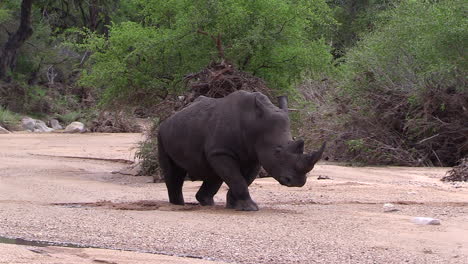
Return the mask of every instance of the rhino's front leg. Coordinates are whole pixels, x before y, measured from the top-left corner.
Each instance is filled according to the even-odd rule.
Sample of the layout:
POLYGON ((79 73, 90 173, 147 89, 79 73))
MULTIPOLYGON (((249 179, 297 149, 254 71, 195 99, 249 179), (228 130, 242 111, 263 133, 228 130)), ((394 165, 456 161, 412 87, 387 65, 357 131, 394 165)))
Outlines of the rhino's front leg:
POLYGON ((242 175, 238 164, 233 158, 228 155, 217 154, 208 156, 208 159, 212 167, 221 179, 228 185, 229 189, 228 195, 232 198, 230 200, 228 196, 226 206, 228 208, 233 208, 237 210, 248 211, 257 211, 258 207, 255 202, 251 198, 248 189, 248 184, 246 180, 242 175))
MULTIPOLYGON (((252 183, 257 177, 260 170, 260 166, 261 165, 257 164, 255 166, 248 168, 242 172, 248 186, 250 186, 252 183)), ((226 196, 226 207, 234 209, 237 203, 236 199, 233 196, 231 190, 229 190, 226 196)))

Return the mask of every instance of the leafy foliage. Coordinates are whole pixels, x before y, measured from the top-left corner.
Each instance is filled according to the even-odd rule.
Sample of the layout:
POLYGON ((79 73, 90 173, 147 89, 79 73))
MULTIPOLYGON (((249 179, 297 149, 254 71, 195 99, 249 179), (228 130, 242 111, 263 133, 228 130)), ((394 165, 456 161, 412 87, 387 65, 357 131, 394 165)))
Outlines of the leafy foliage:
POLYGON ((338 24, 332 34, 331 39, 334 48, 333 52, 334 56, 339 58, 344 55, 348 49, 354 46, 356 42, 366 35, 374 30, 377 24, 381 23, 388 20, 388 13, 383 11, 393 9, 402 0, 329 0, 328 2, 333 11, 335 20, 337 20, 338 24))
POLYGON ((169 93, 175 92, 183 88, 182 81, 184 75, 199 70, 213 60, 218 58, 218 52, 210 36, 216 37, 220 36, 225 57, 240 69, 266 79, 269 85, 278 90, 289 89, 305 75, 323 71, 329 67, 332 58, 323 38, 327 28, 334 23, 330 10, 324 1, 297 1, 291 2, 282 0, 268 1, 264 0, 254 1, 243 0, 235 1, 209 1, 205 0, 191 1, 165 1, 157 0, 147 1, 133 0, 134 5, 138 6, 140 21, 119 23, 111 27, 108 39, 98 36, 91 37, 89 47, 94 53, 92 57, 93 69, 85 74, 81 84, 97 86, 105 89, 104 98, 106 103, 131 99, 136 102, 146 101, 154 103, 158 98, 163 98, 169 93))

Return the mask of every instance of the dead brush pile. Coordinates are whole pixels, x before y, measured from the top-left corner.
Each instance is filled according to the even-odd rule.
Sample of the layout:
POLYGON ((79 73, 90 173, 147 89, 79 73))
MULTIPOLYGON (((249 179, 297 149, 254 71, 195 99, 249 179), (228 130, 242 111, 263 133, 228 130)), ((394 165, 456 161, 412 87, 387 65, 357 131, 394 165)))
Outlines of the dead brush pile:
POLYGON ((332 160, 357 162, 361 164, 419 166, 453 166, 462 158, 468 156, 468 91, 455 89, 456 85, 443 87, 430 82, 423 83, 425 89, 414 94, 397 87, 373 86, 357 95, 343 93, 337 84, 330 81, 323 81, 311 81, 301 87, 301 91, 306 100, 315 107, 303 113, 302 124, 299 130, 300 135, 311 141, 320 141, 327 140, 329 144, 327 156, 332 160))
POLYGON ((126 112, 122 111, 113 112, 111 111, 101 111, 96 117, 89 121, 87 125, 88 129, 92 132, 113 133, 136 133, 142 131, 141 127, 133 116, 126 112))
POLYGON ((458 165, 454 167, 449 171, 447 173, 441 180, 444 181, 463 181, 468 182, 468 158, 463 158, 465 159, 461 159, 459 165, 458 165))
POLYGON ((214 98, 221 98, 239 90, 243 90, 253 92, 260 92, 271 98, 272 93, 263 80, 248 73, 237 70, 234 66, 223 59, 221 62, 212 62, 205 68, 199 72, 186 75, 184 79, 187 87, 187 92, 181 95, 171 97, 169 96, 154 107, 153 112, 157 113, 158 117, 147 137, 146 141, 142 142, 136 155, 137 158, 141 160, 141 170, 140 175, 153 175, 156 181, 160 181, 157 162, 157 136, 159 123, 170 116, 177 111, 189 106, 198 96, 204 96, 214 98))

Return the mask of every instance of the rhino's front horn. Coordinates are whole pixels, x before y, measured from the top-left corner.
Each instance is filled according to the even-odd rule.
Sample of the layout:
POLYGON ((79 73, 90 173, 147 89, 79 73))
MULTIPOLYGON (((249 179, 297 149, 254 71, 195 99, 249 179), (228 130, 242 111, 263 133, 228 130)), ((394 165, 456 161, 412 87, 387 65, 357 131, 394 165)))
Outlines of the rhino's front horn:
POLYGON ((323 153, 326 146, 326 142, 324 142, 319 150, 317 151, 312 152, 308 154, 301 155, 301 157, 298 161, 297 165, 297 169, 300 171, 306 172, 306 173, 313 169, 314 165, 319 161, 323 153))

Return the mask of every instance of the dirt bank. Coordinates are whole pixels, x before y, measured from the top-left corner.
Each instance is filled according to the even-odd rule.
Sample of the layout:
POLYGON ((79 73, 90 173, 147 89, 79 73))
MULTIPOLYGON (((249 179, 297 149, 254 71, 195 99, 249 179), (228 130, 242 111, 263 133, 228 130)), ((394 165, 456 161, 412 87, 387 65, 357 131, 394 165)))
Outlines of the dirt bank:
MULTIPOLYGON (((216 207, 199 207, 194 197, 200 182, 187 182, 184 187, 185 199, 192 204, 182 207, 168 204, 164 184, 153 184, 150 177, 135 177, 110 173, 127 165, 124 160, 132 160, 135 144, 143 137, 139 134, 11 134, 0 136, 0 236, 58 242, 64 242, 84 245, 205 258, 204 262, 214 260, 223 263, 468 263, 468 188, 466 184, 458 188, 439 181, 448 169, 440 168, 364 167, 356 168, 319 164, 310 174, 308 182, 303 188, 287 188, 268 178, 259 179, 250 187, 252 196, 261 208, 259 212, 237 212, 223 208, 227 188, 223 187, 215 198, 216 207), (414 225, 410 220, 418 215, 439 218, 443 224, 437 226, 414 225), (382 209, 383 203, 393 202, 399 211, 384 214, 382 209), (328 176, 332 180, 317 180, 318 175, 328 176)), ((120 257, 115 251, 92 249, 57 249, 53 247, 38 248, 46 254, 34 252, 34 247, 0 244, 0 263, 26 263, 21 260, 36 254, 44 264, 82 254, 90 256, 87 261, 102 260, 124 264, 126 258, 143 259, 148 254, 125 252, 120 257)), ((160 259, 160 263, 195 263, 195 259, 179 258, 171 261, 160 259)), ((147 263, 159 263, 155 259, 156 255, 149 255, 147 263)))

